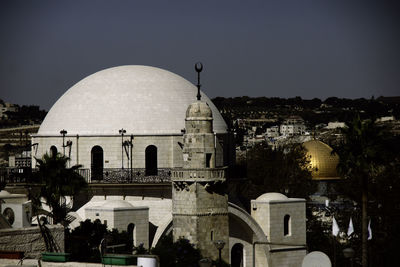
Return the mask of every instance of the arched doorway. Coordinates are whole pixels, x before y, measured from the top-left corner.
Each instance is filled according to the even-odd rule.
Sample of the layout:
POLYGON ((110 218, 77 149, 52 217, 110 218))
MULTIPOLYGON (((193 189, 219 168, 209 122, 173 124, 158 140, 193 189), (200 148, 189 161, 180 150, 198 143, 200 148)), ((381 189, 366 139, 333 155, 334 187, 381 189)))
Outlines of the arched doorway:
POLYGON ((135 246, 135 242, 134 244, 136 237, 135 224, 131 223, 130 223, 127 228, 128 238, 129 236, 129 242, 132 247, 135 246))
POLYGON ((153 145, 150 145, 146 147, 145 154, 145 169, 146 167, 145 174, 148 176, 152 175, 156 175, 158 174, 157 169, 157 147, 153 145))
POLYGON ((232 247, 231 252, 231 267, 242 267, 244 266, 243 261, 244 263, 243 250, 243 245, 239 243, 237 243, 232 247))
POLYGON ((58 152, 57 148, 55 147, 57 146, 52 145, 50 148, 50 156, 52 157, 56 157, 56 156, 58 152))
POLYGON ((94 146, 91 151, 91 179, 94 180, 102 180, 103 178, 103 166, 104 162, 103 157, 103 149, 99 146, 94 146))

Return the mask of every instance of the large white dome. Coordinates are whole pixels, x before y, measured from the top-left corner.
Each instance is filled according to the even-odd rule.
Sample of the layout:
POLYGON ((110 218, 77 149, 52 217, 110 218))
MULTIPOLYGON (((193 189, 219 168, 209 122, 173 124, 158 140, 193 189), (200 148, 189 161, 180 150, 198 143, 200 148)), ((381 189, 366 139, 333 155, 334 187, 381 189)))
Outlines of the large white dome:
MULTIPOLYGON (((178 75, 162 69, 146 66, 121 66, 103 70, 93 74, 80 81, 68 90, 51 108, 38 131, 38 135, 60 135, 60 130, 65 129, 69 134, 90 135, 117 135, 119 129, 124 128, 128 134, 149 135, 172 134, 180 134, 185 125, 185 112, 189 105, 196 101, 197 88, 191 83, 178 75)), ((227 129, 225 122, 215 106, 205 94, 201 93, 203 101, 207 102, 213 111, 213 128, 216 133, 225 133, 227 129)))

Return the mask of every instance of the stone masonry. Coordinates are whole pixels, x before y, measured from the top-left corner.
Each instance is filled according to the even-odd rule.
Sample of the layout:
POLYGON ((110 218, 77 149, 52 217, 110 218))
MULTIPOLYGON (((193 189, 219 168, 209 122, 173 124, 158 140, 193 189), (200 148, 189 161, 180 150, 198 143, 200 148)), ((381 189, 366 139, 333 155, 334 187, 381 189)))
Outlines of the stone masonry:
POLYGON ((218 259, 218 251, 213 243, 219 239, 225 242, 225 246, 222 252, 222 259, 229 263, 229 231, 228 208, 228 200, 225 190, 225 168, 216 168, 215 145, 215 136, 212 129, 212 116, 211 109, 203 102, 199 101, 189 106, 186 113, 183 155, 184 164, 182 169, 173 170, 172 177, 173 185, 172 190, 173 212, 173 237, 175 241, 182 237, 187 239, 200 249, 203 257, 207 257, 215 260, 218 259))
MULTIPOLYGON (((11 251, 20 251, 25 252, 25 256, 32 258, 39 258, 42 252, 46 252, 46 247, 45 243, 38 226, 34 227, 15 229, 14 228, 8 229, 4 229, 0 230, 0 250, 11 251)), ((45 225, 49 230, 55 244, 58 249, 58 252, 65 252, 64 233, 64 227, 57 225, 45 225)))

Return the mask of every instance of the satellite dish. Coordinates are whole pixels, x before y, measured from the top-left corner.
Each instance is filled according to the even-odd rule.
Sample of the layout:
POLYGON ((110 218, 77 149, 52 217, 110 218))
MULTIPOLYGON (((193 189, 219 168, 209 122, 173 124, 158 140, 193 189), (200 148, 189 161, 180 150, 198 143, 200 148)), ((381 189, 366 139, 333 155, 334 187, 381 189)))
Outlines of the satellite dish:
POLYGON ((302 263, 302 267, 330 267, 332 266, 331 262, 329 258, 325 253, 318 251, 313 251, 305 256, 302 263))

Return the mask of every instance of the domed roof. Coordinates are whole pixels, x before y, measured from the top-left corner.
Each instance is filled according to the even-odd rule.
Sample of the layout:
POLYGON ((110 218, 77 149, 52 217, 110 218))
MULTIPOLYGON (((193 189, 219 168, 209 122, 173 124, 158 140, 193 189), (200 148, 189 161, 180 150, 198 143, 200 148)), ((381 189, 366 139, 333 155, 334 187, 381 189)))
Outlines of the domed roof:
MULTIPOLYGON (((65 129, 69 134, 90 135, 96 134, 101 135, 117 135, 119 129, 124 128, 127 134, 143 134, 147 135, 168 134, 180 134, 185 125, 185 113, 188 106, 196 101, 197 89, 193 84, 181 77, 168 71, 154 67, 132 65, 134 66, 123 66, 106 69, 93 74, 80 81, 63 94, 49 111, 38 131, 38 135, 60 135, 60 130, 65 129)), ((220 113, 207 96, 201 92, 202 100, 207 102, 214 116, 213 128, 216 133, 226 133, 227 127, 220 113)))
POLYGON ((196 120, 200 119, 205 120, 211 120, 212 118, 212 111, 211 109, 206 102, 198 101, 189 105, 186 112, 186 120, 191 120, 196 119, 196 120))
POLYGON ((309 158, 312 171, 312 175, 313 179, 320 180, 338 179, 339 177, 336 168, 339 162, 339 158, 337 154, 331 154, 332 148, 326 144, 320 141, 316 140, 312 140, 304 143, 303 144, 307 152, 307 157, 309 158))
POLYGON ((133 208, 134 206, 128 202, 124 200, 108 200, 101 206, 104 208, 133 208))
POLYGON ((266 193, 260 196, 255 200, 258 201, 263 201, 267 202, 277 200, 288 200, 288 197, 280 193, 274 192, 269 192, 271 193, 266 193))

